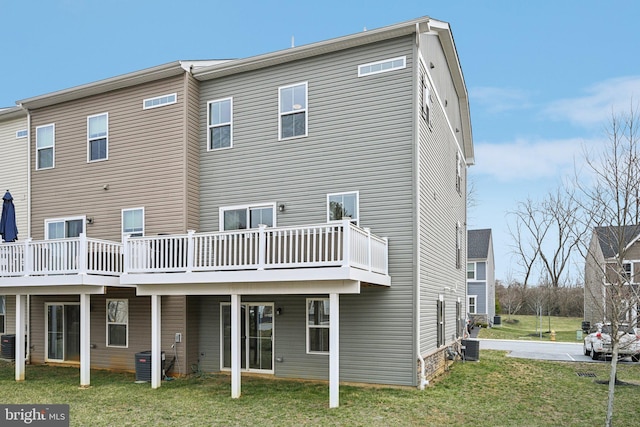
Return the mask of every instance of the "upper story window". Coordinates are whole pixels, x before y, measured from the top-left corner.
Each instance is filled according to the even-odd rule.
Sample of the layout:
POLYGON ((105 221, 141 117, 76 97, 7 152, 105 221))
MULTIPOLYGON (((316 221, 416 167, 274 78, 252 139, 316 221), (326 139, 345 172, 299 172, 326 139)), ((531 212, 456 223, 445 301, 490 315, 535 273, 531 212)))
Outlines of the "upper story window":
POLYGON ((251 205, 228 207, 220 208, 220 229, 225 231, 234 230, 257 228, 262 224, 272 228, 275 224, 275 204, 269 204, 265 205, 251 205))
POLYGON ((16 138, 18 139, 22 138, 26 138, 28 135, 28 131, 27 129, 24 129, 16 131, 16 138))
POLYGON ((232 117, 233 105, 232 98, 227 98, 208 102, 208 150, 212 150, 232 147, 232 117))
POLYGON ((283 139, 307 136, 307 82, 296 84, 279 88, 279 139, 283 139))
POLYGON ((103 160, 106 160, 108 155, 108 112, 87 117, 87 128, 88 150, 88 162, 103 160))
POLYGON ((357 225, 359 222, 359 192, 349 192, 345 193, 327 194, 327 222, 342 220, 344 218, 351 218, 351 221, 357 225))
POLYGON ((429 85, 428 85, 426 76, 422 76, 422 116, 426 123, 430 126, 431 98, 431 91, 429 85))
POLYGON ((460 269, 462 264, 462 228, 460 222, 457 222, 456 227, 456 268, 460 269))
POLYGON ((628 262, 624 262, 623 265, 623 276, 625 281, 627 282, 631 282, 631 278, 633 277, 632 272, 632 263, 628 262))
POLYGON ((467 279, 471 279, 472 280, 476 279, 476 263, 474 262, 471 262, 467 263, 467 279))
POLYGON ((83 233, 85 218, 83 217, 70 217, 72 218, 49 219, 45 221, 45 239, 57 239, 79 237, 80 233, 83 233))
POLYGON ((54 167, 54 162, 55 154, 54 156, 55 136, 55 124, 45 125, 36 127, 36 170, 46 169, 54 167))
POLYGON ((123 237, 126 236, 136 237, 144 235, 144 208, 134 208, 130 209, 122 209, 122 233, 123 237))
POLYGON ((143 100, 143 109, 150 109, 172 104, 177 103, 177 93, 163 95, 143 100))
POLYGON ((462 191, 462 161, 461 156, 459 152, 457 152, 456 155, 456 190, 460 195, 462 191))
POLYGON ((360 65, 358 67, 358 77, 381 73, 406 68, 406 55, 401 57, 393 58, 374 62, 360 65))

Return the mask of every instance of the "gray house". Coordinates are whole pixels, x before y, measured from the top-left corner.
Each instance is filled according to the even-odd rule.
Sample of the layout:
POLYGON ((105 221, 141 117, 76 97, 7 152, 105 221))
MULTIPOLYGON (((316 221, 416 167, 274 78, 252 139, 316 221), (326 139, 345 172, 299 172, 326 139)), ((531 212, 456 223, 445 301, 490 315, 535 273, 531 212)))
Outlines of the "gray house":
MULTIPOLYGON (((88 386, 88 362, 133 369, 133 353, 152 348, 152 388, 161 386, 160 353, 178 353, 183 366, 207 372, 230 371, 232 397, 240 397, 242 372, 284 377, 329 380, 330 406, 337 406, 339 381, 422 386, 446 368, 447 349, 460 345, 466 301, 466 170, 474 159, 467 91, 449 24, 426 17, 404 23, 254 57, 193 66, 186 63, 169 64, 23 102, 31 117, 32 158, 40 159, 36 146, 57 151, 44 168, 33 160, 33 216, 38 219, 36 239, 6 251, 14 257, 11 270, 0 272, 0 286, 17 297, 16 332, 24 331, 25 296, 35 293, 28 321, 49 328, 46 309, 78 312, 77 360, 59 360, 80 364, 83 384, 88 386), (55 183, 57 194, 76 184, 74 212, 46 202, 55 183), (63 179, 65 169, 97 177, 86 186, 63 179), (85 134, 89 149, 81 152, 73 143, 85 134), (52 231, 68 232, 62 242, 51 242, 52 231), (41 257, 53 252, 77 254, 73 257, 41 257), (138 184, 151 179, 159 184, 144 188, 138 184), (157 195, 166 186, 167 200, 157 195)), ((33 356, 47 363, 46 336, 33 336, 33 356)))
POLYGON ((467 313, 478 323, 492 324, 495 316, 495 269, 492 236, 491 229, 480 229, 476 230, 468 230, 467 253, 467 313))

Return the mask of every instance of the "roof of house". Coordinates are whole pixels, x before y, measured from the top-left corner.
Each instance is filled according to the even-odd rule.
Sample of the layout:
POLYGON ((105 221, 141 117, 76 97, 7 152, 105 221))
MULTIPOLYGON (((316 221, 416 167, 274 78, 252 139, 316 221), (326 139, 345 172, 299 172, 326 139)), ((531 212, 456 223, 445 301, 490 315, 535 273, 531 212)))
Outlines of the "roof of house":
POLYGON ((467 242, 467 259, 486 259, 489 255, 491 236, 491 229, 480 229, 476 230, 467 230, 468 237, 467 242))
POLYGON ((613 226, 596 227, 594 231, 598 237, 600 247, 605 258, 610 258, 616 256, 619 252, 620 242, 624 248, 628 247, 640 238, 640 224, 636 225, 630 225, 621 227, 613 226))

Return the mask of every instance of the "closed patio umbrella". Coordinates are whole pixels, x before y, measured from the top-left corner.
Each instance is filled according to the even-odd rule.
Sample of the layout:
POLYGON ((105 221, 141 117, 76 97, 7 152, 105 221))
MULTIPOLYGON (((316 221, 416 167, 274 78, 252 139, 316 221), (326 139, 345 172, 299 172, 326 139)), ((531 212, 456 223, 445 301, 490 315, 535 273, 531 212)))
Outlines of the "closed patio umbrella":
POLYGON ((18 229, 17 228, 15 214, 15 208, 13 202, 13 198, 8 190, 3 197, 3 203, 2 212, 0 220, 0 235, 5 242, 12 242, 17 240, 18 229))

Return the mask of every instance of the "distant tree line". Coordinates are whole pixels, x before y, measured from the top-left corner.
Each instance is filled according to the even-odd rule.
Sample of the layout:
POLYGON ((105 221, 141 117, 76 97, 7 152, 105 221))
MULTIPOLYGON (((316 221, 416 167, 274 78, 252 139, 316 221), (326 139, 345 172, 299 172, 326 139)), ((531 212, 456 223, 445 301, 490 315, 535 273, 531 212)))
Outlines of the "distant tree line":
POLYGON ((545 316, 582 317, 584 305, 584 289, 581 285, 555 286, 551 283, 542 284, 537 286, 527 286, 517 281, 507 283, 497 280, 496 285, 496 294, 497 310, 505 319, 510 315, 535 315, 541 313, 545 316))

